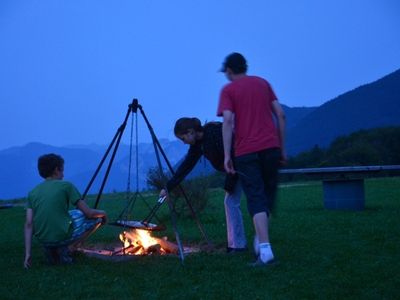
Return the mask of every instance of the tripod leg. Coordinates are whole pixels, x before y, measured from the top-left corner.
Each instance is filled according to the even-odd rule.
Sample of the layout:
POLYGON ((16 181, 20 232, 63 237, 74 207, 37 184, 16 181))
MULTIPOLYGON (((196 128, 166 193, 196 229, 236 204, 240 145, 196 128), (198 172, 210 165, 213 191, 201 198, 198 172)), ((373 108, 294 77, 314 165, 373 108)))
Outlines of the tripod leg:
POLYGON ((119 146, 123 132, 124 127, 120 132, 120 134, 118 137, 117 142, 114 149, 111 157, 102 183, 98 194, 96 200, 94 208, 97 208, 99 201, 103 191, 105 185, 109 174, 111 169, 112 164, 114 160, 115 156, 119 146))
POLYGON ((111 143, 109 145, 94 174, 91 179, 82 196, 82 199, 85 199, 91 187, 101 168, 106 159, 116 140, 119 134, 119 129, 114 136, 111 143))
POLYGON ((180 239, 179 233, 177 229, 176 218, 175 212, 169 199, 167 199, 167 201, 171 216, 171 220, 173 225, 174 230, 177 243, 178 246, 181 263, 184 264, 184 254, 182 245, 180 239))

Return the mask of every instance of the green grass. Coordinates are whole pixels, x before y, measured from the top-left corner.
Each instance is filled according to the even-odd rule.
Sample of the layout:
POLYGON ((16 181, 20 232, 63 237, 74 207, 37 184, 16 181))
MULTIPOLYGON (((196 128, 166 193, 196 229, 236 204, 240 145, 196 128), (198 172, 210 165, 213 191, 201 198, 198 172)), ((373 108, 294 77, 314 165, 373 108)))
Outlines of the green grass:
MULTIPOLYGON (((279 189, 279 201, 276 212, 271 221, 271 240, 275 254, 280 263, 266 268, 252 268, 247 265, 253 258, 251 252, 235 255, 224 254, 225 232, 222 190, 211 190, 206 210, 199 217, 209 237, 217 248, 213 251, 204 251, 186 256, 183 266, 177 256, 160 256, 138 257, 119 262, 78 255, 74 265, 50 267, 44 264, 44 258, 38 242, 33 243, 33 266, 29 271, 22 268, 24 251, 23 238, 24 208, 20 207, 0 210, 0 266, 1 270, 0 299, 202 299, 398 299, 400 282, 399 270, 400 262, 400 178, 368 179, 366 183, 366 209, 360 212, 342 211, 327 211, 323 207, 321 182, 283 187, 279 189)), ((177 223, 183 244, 204 246, 205 242, 193 219, 180 217, 177 223)), ((95 246, 115 244, 122 229, 114 226, 103 226, 89 239, 88 246, 95 246)), ((126 202, 122 194, 104 195, 99 207, 108 210, 111 220, 116 219, 126 202)), ((168 230, 159 234, 174 238, 166 205, 160 212, 159 218, 166 223, 168 230)), ((253 235, 252 227, 243 200, 243 208, 249 242, 253 235)), ((136 216, 148 213, 142 202, 138 200, 136 216)), ((152 206, 157 197, 145 195, 147 200, 152 206)))

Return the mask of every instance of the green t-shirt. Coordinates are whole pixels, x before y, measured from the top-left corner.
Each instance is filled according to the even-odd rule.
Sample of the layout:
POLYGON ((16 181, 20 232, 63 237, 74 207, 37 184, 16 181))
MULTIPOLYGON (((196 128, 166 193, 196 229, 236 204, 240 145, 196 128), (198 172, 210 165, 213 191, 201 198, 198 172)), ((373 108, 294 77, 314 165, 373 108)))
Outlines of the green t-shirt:
POLYGON ((70 205, 76 205, 78 200, 81 199, 81 195, 74 185, 69 182, 61 180, 46 180, 38 185, 29 193, 27 201, 27 208, 31 208, 33 211, 33 225, 35 235, 41 243, 52 243, 62 241, 70 237, 72 220, 68 212, 70 205))

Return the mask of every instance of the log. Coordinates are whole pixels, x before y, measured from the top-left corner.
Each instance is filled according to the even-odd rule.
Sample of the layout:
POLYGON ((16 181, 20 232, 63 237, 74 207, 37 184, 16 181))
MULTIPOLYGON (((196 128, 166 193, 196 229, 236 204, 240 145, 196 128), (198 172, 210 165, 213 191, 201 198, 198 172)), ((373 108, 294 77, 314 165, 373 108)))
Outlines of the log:
MULTIPOLYGON (((160 238, 152 236, 150 237, 155 240, 156 244, 159 244, 167 253, 178 254, 179 248, 178 250, 178 246, 174 243, 170 242, 167 240, 163 238, 160 238)), ((140 236, 134 232, 124 232, 126 238, 133 242, 134 241, 139 241, 138 243, 140 243, 139 239, 140 239, 140 236)))
POLYGON ((179 254, 178 253, 179 250, 177 244, 171 242, 165 239, 157 238, 158 237, 153 237, 167 253, 179 254))
POLYGON ((155 244, 149 247, 148 248, 146 252, 146 254, 156 253, 157 254, 161 254, 163 253, 161 249, 162 248, 160 244, 155 244))
POLYGON ((125 248, 123 247, 119 250, 113 252, 112 255, 128 254, 131 253, 133 254, 137 252, 143 246, 139 246, 131 245, 125 248))

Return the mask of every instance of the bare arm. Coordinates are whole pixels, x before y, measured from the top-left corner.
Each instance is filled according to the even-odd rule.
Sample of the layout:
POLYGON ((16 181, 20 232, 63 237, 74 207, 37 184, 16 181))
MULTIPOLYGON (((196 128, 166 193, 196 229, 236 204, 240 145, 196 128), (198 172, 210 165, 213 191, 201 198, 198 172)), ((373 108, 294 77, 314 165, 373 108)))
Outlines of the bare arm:
POLYGON ((223 135, 224 153, 224 165, 225 171, 229 174, 234 174, 235 172, 233 165, 231 154, 232 141, 233 129, 233 122, 234 116, 233 112, 229 111, 230 110, 227 110, 223 111, 223 122, 222 131, 223 135))
POLYGON ((31 267, 31 246, 32 242, 33 224, 33 210, 29 207, 26 211, 26 219, 24 229, 25 250, 25 252, 24 267, 27 268, 31 267))
POLYGON ((285 145, 285 141, 286 123, 286 117, 281 105, 278 101, 273 101, 272 104, 273 113, 274 113, 277 119, 278 125, 278 130, 281 146, 280 144, 282 154, 281 161, 283 164, 287 162, 287 157, 285 145))
POLYGON ((81 200, 80 199, 77 203, 77 208, 83 212, 87 218, 102 218, 103 220, 103 224, 107 222, 107 215, 105 211, 101 210, 93 209, 88 206, 85 201, 81 200))

